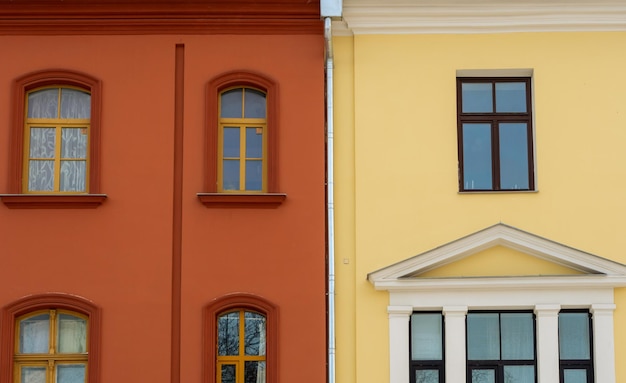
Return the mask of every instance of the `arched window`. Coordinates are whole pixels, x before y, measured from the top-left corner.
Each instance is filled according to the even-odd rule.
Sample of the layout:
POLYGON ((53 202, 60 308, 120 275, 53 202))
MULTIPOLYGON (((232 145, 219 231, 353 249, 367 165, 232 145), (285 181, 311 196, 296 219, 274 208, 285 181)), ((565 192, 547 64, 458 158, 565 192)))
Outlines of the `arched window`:
POLYGON ((100 193, 100 134, 101 100, 101 82, 93 77, 77 72, 61 70, 47 70, 28 74, 14 81, 14 96, 9 193, 0 196, 3 202, 10 208, 98 207, 107 197, 100 193))
POLYGON ((266 93, 261 90, 249 87, 236 87, 221 91, 219 99, 218 157, 218 192, 267 192, 267 132, 266 93))
POLYGON ((88 147, 90 131, 91 101, 91 93, 80 88, 64 86, 49 86, 28 91, 26 98, 26 118, 24 128, 24 145, 25 161, 23 167, 23 185, 22 190, 26 193, 88 193, 88 147))
POLYGON ((210 207, 242 206, 275 207, 281 204, 286 198, 286 194, 279 192, 278 175, 278 137, 279 133, 278 120, 278 85, 267 77, 247 71, 235 71, 223 74, 210 81, 207 86, 207 115, 205 191, 198 194, 200 201, 210 207))
POLYGON ((206 345, 204 383, 276 383, 277 308, 267 300, 250 294, 232 294, 215 300, 205 308, 205 341, 206 345))
POLYGON ((217 321, 217 374, 216 378, 218 383, 245 383, 249 382, 260 383, 266 383, 266 317, 262 313, 246 310, 236 310, 219 314, 217 321))
POLYGON ((2 331, 0 336, 3 340, 0 357, 0 383, 97 383, 99 372, 99 354, 100 310, 90 302, 75 296, 60 294, 45 294, 24 298, 4 308, 2 318, 2 331))

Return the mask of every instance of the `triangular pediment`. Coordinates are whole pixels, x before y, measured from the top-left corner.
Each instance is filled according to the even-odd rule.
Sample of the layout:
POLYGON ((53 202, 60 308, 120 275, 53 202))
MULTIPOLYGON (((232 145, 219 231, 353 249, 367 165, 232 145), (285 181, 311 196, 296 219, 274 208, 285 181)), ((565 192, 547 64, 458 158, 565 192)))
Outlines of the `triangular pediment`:
POLYGON ((500 223, 423 253, 373 272, 368 275, 368 279, 376 288, 381 290, 443 286, 490 287, 504 286, 513 283, 520 284, 555 285, 578 284, 622 286, 626 284, 626 266, 621 264, 500 223))

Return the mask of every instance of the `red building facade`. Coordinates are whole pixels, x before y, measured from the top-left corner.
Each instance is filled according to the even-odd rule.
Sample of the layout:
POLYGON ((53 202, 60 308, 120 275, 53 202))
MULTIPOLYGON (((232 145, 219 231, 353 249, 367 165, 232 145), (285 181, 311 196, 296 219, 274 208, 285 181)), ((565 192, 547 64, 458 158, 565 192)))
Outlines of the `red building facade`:
POLYGON ((193 2, 183 1, 14 2, 1 0, 0 5, 0 187, 0 307, 0 383, 148 382, 231 383, 323 382, 326 374, 324 147, 324 42, 318 2, 301 0, 193 2))

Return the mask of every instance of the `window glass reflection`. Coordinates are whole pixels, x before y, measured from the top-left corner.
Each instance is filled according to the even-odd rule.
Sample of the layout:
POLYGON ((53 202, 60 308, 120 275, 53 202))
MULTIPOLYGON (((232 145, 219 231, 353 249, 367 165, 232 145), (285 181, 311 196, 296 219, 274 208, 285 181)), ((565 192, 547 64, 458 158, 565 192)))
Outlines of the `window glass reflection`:
POLYGON ((462 113, 489 113, 493 111, 492 83, 462 83, 462 113))
POLYGON ((503 113, 523 113, 527 111, 526 104, 526 84, 523 82, 500 82, 495 84, 496 92, 496 112, 503 113))
POLYGON ((463 170, 464 188, 467 190, 475 189, 479 190, 484 189, 488 190, 492 188, 492 167, 491 144, 491 128, 490 124, 463 124, 463 170))

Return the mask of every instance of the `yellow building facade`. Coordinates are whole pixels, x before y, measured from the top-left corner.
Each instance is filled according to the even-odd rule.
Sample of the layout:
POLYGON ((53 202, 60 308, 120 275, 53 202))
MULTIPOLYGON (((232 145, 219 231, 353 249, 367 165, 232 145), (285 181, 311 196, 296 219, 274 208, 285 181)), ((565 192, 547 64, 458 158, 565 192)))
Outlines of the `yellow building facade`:
POLYGON ((381 5, 374 2, 346 0, 343 5, 343 19, 333 22, 335 210, 336 382, 345 383, 626 383, 626 320, 626 197, 626 53, 626 8, 617 1, 599 4, 568 1, 539 5, 491 0, 471 5, 456 0, 447 6, 409 0, 381 5))

